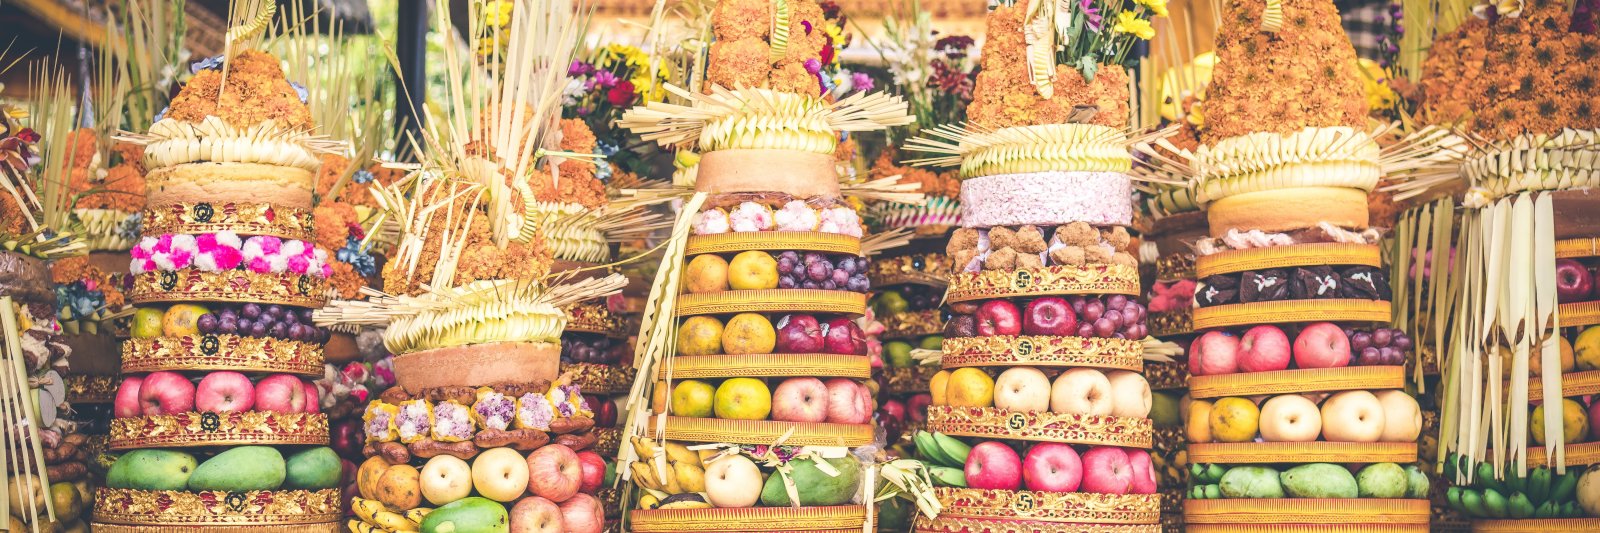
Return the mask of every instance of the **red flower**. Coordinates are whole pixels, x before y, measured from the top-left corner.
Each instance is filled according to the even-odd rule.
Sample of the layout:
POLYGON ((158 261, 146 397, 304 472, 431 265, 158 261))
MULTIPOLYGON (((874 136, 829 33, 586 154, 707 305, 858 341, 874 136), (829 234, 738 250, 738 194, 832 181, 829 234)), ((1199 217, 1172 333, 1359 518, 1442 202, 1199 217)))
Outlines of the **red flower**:
POLYGON ((832 36, 824 34, 825 42, 820 51, 820 59, 822 64, 826 65, 832 63, 834 58, 835 52, 832 41, 832 36))
POLYGON ((623 106, 631 102, 634 96, 635 89, 631 81, 624 80, 619 82, 607 92, 607 98, 610 103, 615 106, 623 106))
POLYGON ((31 128, 24 128, 15 135, 22 141, 30 144, 39 142, 41 138, 40 134, 31 128))

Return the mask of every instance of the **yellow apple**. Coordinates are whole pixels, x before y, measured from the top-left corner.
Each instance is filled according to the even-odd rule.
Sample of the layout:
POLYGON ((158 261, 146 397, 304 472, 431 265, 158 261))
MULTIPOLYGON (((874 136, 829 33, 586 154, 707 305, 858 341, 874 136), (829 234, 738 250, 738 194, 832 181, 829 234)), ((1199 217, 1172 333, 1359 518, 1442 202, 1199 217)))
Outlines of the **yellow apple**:
POLYGON ((1581 371, 1600 370, 1600 326, 1591 326, 1581 332, 1573 344, 1577 370, 1581 371))
MULTIPOLYGON (((1569 398, 1563 398, 1562 403, 1562 431, 1564 442, 1570 444, 1580 442, 1589 432, 1587 411, 1581 404, 1569 398)), ((1544 403, 1533 410, 1530 420, 1530 433, 1534 442, 1541 445, 1546 443, 1544 418, 1545 414, 1544 403)))
POLYGON ((1255 403, 1245 398, 1230 397, 1221 399, 1214 403, 1210 411, 1210 432, 1217 442, 1252 442, 1258 433, 1260 411, 1255 403))
POLYGON ((697 256, 690 260, 684 271, 684 287, 687 292, 693 294, 700 294, 720 292, 728 289, 728 276, 729 262, 714 254, 706 254, 697 256))
POLYGON ((670 408, 674 416, 681 416, 699 418, 707 418, 712 416, 715 390, 709 383, 698 380, 682 380, 673 389, 670 408))
POLYGON ((728 284, 731 289, 738 290, 753 290, 774 289, 778 287, 778 275, 777 262, 768 252, 752 250, 739 253, 728 264, 728 284))
POLYGON ((963 407, 989 407, 993 406, 994 381, 987 373, 977 368, 967 367, 955 370, 949 376, 945 394, 946 400, 950 406, 963 407))
POLYGON ((697 355, 712 355, 722 353, 722 337, 724 328, 722 323, 714 317, 706 316, 693 316, 684 320, 678 331, 677 346, 678 355, 692 356, 697 355))
POLYGON ((771 322, 763 315, 756 313, 741 313, 729 319, 723 330, 722 337, 723 351, 728 354, 771 354, 775 348, 776 332, 771 322))
POLYGON ((715 390, 714 411, 717 418, 736 420, 766 420, 771 410, 772 393, 764 381, 753 378, 733 378, 725 381, 715 390))
POLYGON ((930 378, 930 392, 931 398, 930 405, 939 406, 947 405, 947 398, 946 394, 947 390, 948 380, 951 374, 950 370, 940 370, 930 378))

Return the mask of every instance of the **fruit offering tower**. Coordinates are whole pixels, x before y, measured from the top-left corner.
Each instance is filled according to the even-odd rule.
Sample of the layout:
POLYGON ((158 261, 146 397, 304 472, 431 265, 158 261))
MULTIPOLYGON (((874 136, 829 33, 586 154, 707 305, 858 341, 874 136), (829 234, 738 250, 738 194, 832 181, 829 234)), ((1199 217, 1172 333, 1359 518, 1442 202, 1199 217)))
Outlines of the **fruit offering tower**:
POLYGON ((1588 26, 1587 7, 1538 0, 1513 13, 1487 7, 1438 40, 1424 65, 1423 105, 1442 124, 1468 117, 1458 128, 1471 142, 1458 175, 1407 181, 1400 194, 1423 195, 1443 190, 1460 194, 1447 200, 1464 206, 1458 231, 1433 234, 1432 277, 1444 275, 1460 288, 1453 313, 1432 317, 1441 334, 1432 347, 1439 352, 1444 380, 1454 386, 1443 389, 1440 445, 1444 451, 1445 504, 1473 521, 1473 531, 1600 531, 1600 473, 1590 465, 1600 463, 1600 442, 1594 431, 1594 393, 1600 390, 1600 297, 1593 288, 1600 220, 1594 185, 1599 122, 1590 103, 1600 91, 1587 81, 1600 59, 1588 51, 1600 49, 1600 40, 1588 26), (1499 79, 1530 80, 1517 92, 1490 89, 1499 79), (1550 53, 1574 58, 1557 66, 1538 60, 1550 53), (1553 91, 1570 91, 1571 98, 1550 98, 1553 91), (1521 39, 1497 40, 1503 34, 1520 34, 1521 39), (1494 72, 1483 81, 1478 72, 1494 72))
MULTIPOLYGON (((1195 199, 1205 206, 1210 235, 1196 244, 1193 328, 1198 334, 1187 354, 1190 373, 1186 431, 1190 484, 1184 519, 1188 531, 1278 531, 1300 527, 1345 527, 1373 531, 1428 531, 1428 480, 1416 465, 1421 418, 1418 402, 1406 392, 1405 364, 1415 346, 1407 335, 1389 327, 1391 292, 1375 230, 1368 228, 1368 195, 1387 169, 1426 168, 1427 161, 1383 153, 1368 130, 1354 52, 1340 27, 1332 1, 1292 0, 1283 2, 1231 2, 1223 8, 1215 68, 1205 104, 1207 125, 1195 150, 1173 149, 1166 160, 1188 160, 1195 199)), ((1427 155, 1436 134, 1395 143, 1394 148, 1427 155)))
POLYGON ((812 0, 738 0, 718 3, 711 15, 714 38, 707 59, 704 93, 668 87, 689 105, 653 104, 626 112, 622 124, 661 144, 700 152, 691 197, 685 202, 645 311, 637 363, 639 371, 626 428, 634 436, 619 453, 624 476, 641 488, 627 522, 631 531, 860 531, 868 520, 870 493, 862 493, 871 470, 850 450, 874 442, 873 399, 865 380, 872 377, 865 334, 856 321, 866 310, 869 264, 863 251, 861 219, 843 197, 834 154, 841 132, 876 130, 910 121, 904 101, 881 94, 829 95, 819 76, 819 53, 829 45, 822 8, 812 0))
MULTIPOLYGON (((1193 340, 1192 315, 1196 281, 1192 243, 1206 235, 1205 213, 1192 204, 1175 204, 1175 199, 1183 198, 1188 189, 1181 187, 1158 187, 1156 196, 1148 200, 1146 212, 1148 228, 1141 236, 1141 261, 1153 260, 1155 276, 1146 297, 1148 314, 1146 322, 1150 335, 1186 348, 1193 340)), ((1150 415, 1154 428, 1152 461, 1162 495, 1162 524, 1165 531, 1181 531, 1183 502, 1188 454, 1184 451, 1183 406, 1187 404, 1187 363, 1180 358, 1172 362, 1145 361, 1144 374, 1152 386, 1152 407, 1150 415)))
MULTIPOLYGON (((1147 310, 1138 301, 1140 285, 1135 242, 1128 230, 1133 214, 1127 78, 1116 50, 1137 40, 1131 33, 1084 35, 1096 43, 1080 56, 1062 57, 1052 39, 1073 22, 1038 1, 997 6, 991 13, 968 127, 943 126, 909 143, 910 148, 939 155, 919 163, 959 166, 961 223, 946 246, 953 273, 944 299, 952 313, 942 347, 941 371, 931 379, 927 431, 917 435, 918 451, 931 463, 942 512, 936 519, 918 517, 917 532, 1098 531, 1159 532, 1160 501, 1152 462, 1151 387, 1142 374, 1147 310)), ((1135 6, 1128 24, 1147 23, 1154 12, 1135 6)))
POLYGON ((874 258, 867 273, 876 293, 869 302, 875 321, 882 329, 876 333, 881 345, 880 360, 874 370, 879 377, 879 425, 884 427, 889 444, 912 443, 911 437, 923 427, 929 402, 928 384, 938 367, 922 364, 918 354, 939 351, 944 338, 945 310, 941 308, 943 293, 950 274, 950 257, 937 250, 925 250, 936 243, 933 239, 916 239, 905 254, 874 258))
POLYGON ((298 87, 286 79, 278 59, 253 45, 272 17, 269 9, 257 22, 233 32, 233 53, 197 62, 194 76, 146 133, 125 133, 120 139, 144 146, 146 204, 140 241, 130 250, 128 301, 136 307, 132 337, 122 344, 121 379, 107 446, 119 455, 95 495, 94 528, 101 531, 160 531, 183 527, 215 531, 340 531, 342 463, 329 443, 328 420, 318 409, 317 393, 309 378, 321 375, 327 332, 312 325, 311 314, 328 298, 328 251, 312 244, 312 193, 319 154, 337 150, 337 144, 314 135, 309 110, 298 87))

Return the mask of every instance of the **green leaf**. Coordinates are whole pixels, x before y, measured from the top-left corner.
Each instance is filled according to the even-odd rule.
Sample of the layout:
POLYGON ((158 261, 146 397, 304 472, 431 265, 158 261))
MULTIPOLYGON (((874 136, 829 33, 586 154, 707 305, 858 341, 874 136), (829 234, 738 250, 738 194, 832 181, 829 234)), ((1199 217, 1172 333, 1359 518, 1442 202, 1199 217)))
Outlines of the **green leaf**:
POLYGON ((1098 68, 1098 64, 1092 56, 1084 56, 1079 58, 1077 67, 1083 75, 1085 79, 1085 83, 1092 83, 1098 68))

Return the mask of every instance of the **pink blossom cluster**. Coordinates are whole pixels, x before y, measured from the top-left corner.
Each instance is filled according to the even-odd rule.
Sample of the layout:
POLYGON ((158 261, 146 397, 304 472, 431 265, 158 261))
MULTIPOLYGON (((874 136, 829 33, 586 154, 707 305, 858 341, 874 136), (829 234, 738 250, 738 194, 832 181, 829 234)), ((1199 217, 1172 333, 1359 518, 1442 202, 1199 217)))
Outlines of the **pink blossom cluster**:
POLYGON ((729 210, 718 208, 701 211, 694 220, 692 230, 695 235, 708 235, 732 232, 781 231, 816 231, 861 237, 863 233, 859 216, 851 207, 839 206, 818 209, 798 199, 787 203, 780 209, 775 211, 766 205, 756 202, 744 202, 729 210))
POLYGON ((191 267, 204 272, 218 272, 241 269, 259 273, 289 273, 327 277, 332 276, 327 251, 318 249, 310 242, 269 236, 257 236, 241 239, 236 233, 223 231, 196 235, 182 234, 168 234, 157 237, 144 237, 131 251, 130 272, 134 274, 157 271, 176 271, 191 267))

